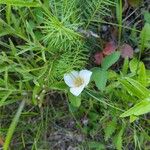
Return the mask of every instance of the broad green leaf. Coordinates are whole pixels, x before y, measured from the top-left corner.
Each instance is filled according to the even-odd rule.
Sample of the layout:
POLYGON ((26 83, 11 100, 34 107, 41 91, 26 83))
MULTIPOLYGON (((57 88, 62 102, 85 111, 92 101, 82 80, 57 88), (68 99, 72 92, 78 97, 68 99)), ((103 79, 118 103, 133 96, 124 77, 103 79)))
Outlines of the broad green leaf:
POLYGON ((105 57, 106 58, 102 61, 102 65, 101 65, 103 69, 107 70, 108 68, 112 66, 116 61, 117 63, 117 61, 120 57, 120 52, 115 52, 110 55, 105 57))
POLYGON ((138 80, 145 88, 147 85, 147 78, 146 71, 144 63, 141 63, 138 74, 138 80))
POLYGON ((138 72, 139 68, 141 64, 141 63, 138 59, 134 58, 130 61, 129 66, 130 70, 133 74, 137 74, 135 73, 138 72))
POLYGON ((126 80, 130 83, 131 83, 134 88, 135 89, 136 89, 142 94, 144 98, 146 98, 150 96, 150 90, 149 90, 146 88, 141 84, 137 81, 130 78, 126 78, 126 80))
POLYGON ((134 107, 131 108, 122 114, 121 115, 120 117, 125 117, 133 115, 137 116, 148 113, 149 111, 150 113, 150 100, 148 101, 149 100, 144 100, 142 101, 134 106, 134 107))
POLYGON ((143 99, 149 97, 150 93, 150 91, 142 85, 137 81, 130 78, 127 78, 127 77, 118 81, 120 81, 120 82, 131 95, 132 97, 132 95, 138 97, 139 99, 143 99))
POLYGON ((131 115, 130 118, 130 123, 131 123, 138 119, 138 117, 134 115, 131 115))
POLYGON ((146 23, 143 28, 140 35, 140 47, 143 53, 144 48, 150 48, 150 24, 146 23))
POLYGON ((75 96, 69 92, 68 94, 69 100, 74 107, 79 107, 81 104, 81 96, 77 96, 79 97, 75 96))
POLYGON ((25 7, 40 7, 40 4, 37 2, 31 2, 23 0, 0 0, 0 4, 4 4, 16 6, 25 7))
POLYGON ((144 19, 146 22, 150 24, 150 12, 146 11, 145 13, 144 11, 144 19))
POLYGON ((99 90, 104 91, 107 81, 108 77, 108 71, 104 70, 100 68, 95 68, 93 71, 92 78, 95 82, 96 85, 99 90))
POLYGON ((121 79, 123 80, 119 80, 121 84, 122 84, 128 93, 132 96, 137 96, 139 98, 143 98, 141 94, 141 92, 140 94, 137 90, 136 92, 136 88, 135 90, 132 85, 127 81, 124 79, 125 80, 121 79))
POLYGON ((115 79, 119 76, 115 71, 111 70, 109 70, 108 73, 108 79, 111 80, 115 79))

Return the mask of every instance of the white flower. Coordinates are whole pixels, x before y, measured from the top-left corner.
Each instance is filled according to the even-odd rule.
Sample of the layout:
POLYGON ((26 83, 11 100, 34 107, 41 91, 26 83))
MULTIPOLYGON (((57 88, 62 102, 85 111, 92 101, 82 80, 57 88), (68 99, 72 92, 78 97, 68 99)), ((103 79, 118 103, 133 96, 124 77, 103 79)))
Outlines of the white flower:
POLYGON ((88 70, 81 70, 80 72, 76 71, 73 71, 69 73, 64 75, 64 80, 66 84, 70 87, 70 91, 73 95, 78 96, 88 84, 90 82, 90 78, 92 74, 92 72, 88 70))

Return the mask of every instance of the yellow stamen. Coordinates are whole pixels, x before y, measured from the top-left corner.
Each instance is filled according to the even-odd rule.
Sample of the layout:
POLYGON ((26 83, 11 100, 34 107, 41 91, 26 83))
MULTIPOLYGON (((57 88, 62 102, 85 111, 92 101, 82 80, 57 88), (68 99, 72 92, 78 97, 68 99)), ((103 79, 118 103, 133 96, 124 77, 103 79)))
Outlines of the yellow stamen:
POLYGON ((81 86, 84 82, 84 80, 80 77, 78 77, 74 79, 74 83, 76 87, 77 87, 81 86))

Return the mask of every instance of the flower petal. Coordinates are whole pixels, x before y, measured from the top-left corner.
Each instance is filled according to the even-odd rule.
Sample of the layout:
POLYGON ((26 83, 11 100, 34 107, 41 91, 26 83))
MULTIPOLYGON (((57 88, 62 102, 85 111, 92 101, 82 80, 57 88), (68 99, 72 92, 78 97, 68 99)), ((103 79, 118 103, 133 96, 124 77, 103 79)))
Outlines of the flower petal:
POLYGON ((73 80, 74 82, 74 78, 75 78, 80 74, 76 71, 73 71, 69 73, 64 75, 64 80, 66 84, 70 87, 75 87, 73 80))
POLYGON ((84 79, 84 84, 85 86, 88 85, 89 81, 90 83, 90 77, 91 79, 92 72, 88 70, 82 70, 79 72, 79 76, 84 79))
POLYGON ((83 90, 85 86, 83 85, 79 86, 81 87, 74 87, 70 88, 70 92, 74 95, 77 96, 81 95, 80 94, 83 90))
POLYGON ((74 71, 74 70, 70 72, 71 76, 76 78, 77 76, 78 78, 79 72, 78 71, 74 71))

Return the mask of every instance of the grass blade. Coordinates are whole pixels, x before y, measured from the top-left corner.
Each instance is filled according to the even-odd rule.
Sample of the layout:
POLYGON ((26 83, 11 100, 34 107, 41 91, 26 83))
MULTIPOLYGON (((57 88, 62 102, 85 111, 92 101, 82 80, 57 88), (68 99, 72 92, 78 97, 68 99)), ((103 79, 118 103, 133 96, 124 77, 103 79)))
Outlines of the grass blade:
POLYGON ((37 2, 25 2, 24 0, 20 1, 22 0, 0 0, 0 4, 13 5, 14 6, 27 7, 40 7, 40 4, 37 2))
POLYGON ((14 117, 10 126, 7 133, 6 139, 4 144, 4 148, 3 146, 4 150, 8 150, 9 149, 9 145, 11 141, 11 139, 12 137, 18 122, 21 115, 22 110, 23 110, 25 103, 25 101, 23 100, 20 105, 17 112, 14 117))

